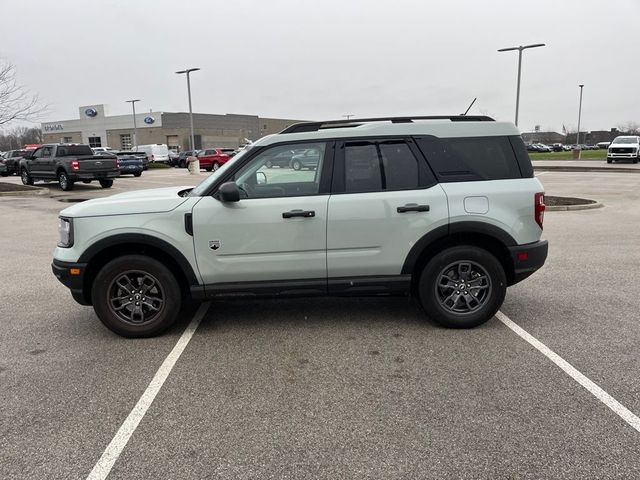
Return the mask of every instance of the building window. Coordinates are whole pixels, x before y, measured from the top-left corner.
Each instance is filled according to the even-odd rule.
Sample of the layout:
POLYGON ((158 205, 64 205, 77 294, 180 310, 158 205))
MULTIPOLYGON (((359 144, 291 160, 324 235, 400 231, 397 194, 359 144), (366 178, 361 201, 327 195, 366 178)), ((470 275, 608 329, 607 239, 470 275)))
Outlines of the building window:
POLYGON ((132 138, 131 134, 121 134, 120 137, 120 141, 121 149, 124 150, 130 150, 132 147, 132 138))
POLYGON ((101 137, 88 137, 89 146, 93 148, 97 147, 101 147, 101 137))
POLYGON ((73 139, 72 137, 63 137, 63 143, 72 143, 73 139))

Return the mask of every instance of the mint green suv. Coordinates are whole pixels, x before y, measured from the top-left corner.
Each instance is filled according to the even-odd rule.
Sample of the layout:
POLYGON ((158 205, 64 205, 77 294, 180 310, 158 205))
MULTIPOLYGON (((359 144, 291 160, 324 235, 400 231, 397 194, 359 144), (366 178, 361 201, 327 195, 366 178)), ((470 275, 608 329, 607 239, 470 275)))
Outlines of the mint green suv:
POLYGON ((125 193, 81 203, 60 212, 60 241, 54 253, 53 272, 81 305, 92 305, 99 319, 114 332, 130 338, 157 335, 175 323, 184 299, 311 296, 316 295, 416 295, 429 318, 449 328, 472 328, 489 320, 501 306, 508 286, 524 279, 545 264, 548 243, 541 239, 544 209, 543 187, 536 178, 517 127, 485 117, 447 116, 361 119, 294 124, 279 134, 260 138, 195 187, 166 188, 125 193), (275 159, 291 151, 317 151, 317 163, 310 169, 269 168, 275 159))

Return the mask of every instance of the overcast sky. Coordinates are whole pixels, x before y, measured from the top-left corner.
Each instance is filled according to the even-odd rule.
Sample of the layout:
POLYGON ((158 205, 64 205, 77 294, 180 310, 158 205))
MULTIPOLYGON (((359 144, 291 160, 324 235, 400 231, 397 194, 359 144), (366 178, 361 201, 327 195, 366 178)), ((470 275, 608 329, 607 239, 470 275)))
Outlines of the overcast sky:
POLYGON ((191 76, 194 111, 205 113, 240 113, 282 118, 327 119, 349 114, 364 116, 455 114, 463 112, 474 97, 479 98, 469 114, 487 114, 501 120, 514 120, 518 52, 498 53, 498 48, 544 42, 546 47, 524 51, 520 113, 520 130, 529 131, 536 125, 558 131, 577 127, 579 83, 585 83, 581 130, 608 129, 626 121, 640 121, 640 0, 446 0, 181 0, 1 0, 0 56, 16 66, 20 82, 51 106, 46 121, 78 118, 78 105, 108 103, 111 115, 129 113, 125 99, 140 98, 139 111, 188 111, 185 78, 173 72, 186 67, 202 68, 191 76))

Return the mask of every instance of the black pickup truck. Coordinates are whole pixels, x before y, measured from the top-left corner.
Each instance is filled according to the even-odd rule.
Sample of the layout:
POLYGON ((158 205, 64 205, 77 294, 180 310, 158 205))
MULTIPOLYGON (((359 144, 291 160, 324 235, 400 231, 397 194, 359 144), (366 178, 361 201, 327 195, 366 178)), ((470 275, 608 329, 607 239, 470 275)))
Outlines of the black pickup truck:
POLYGON ((106 157, 94 155, 89 145, 73 144, 46 144, 29 153, 21 160, 19 165, 22 182, 26 185, 32 185, 35 180, 57 180, 62 190, 67 191, 73 188, 74 182, 79 181, 87 183, 97 179, 103 188, 111 188, 114 179, 120 175, 117 158, 106 157))

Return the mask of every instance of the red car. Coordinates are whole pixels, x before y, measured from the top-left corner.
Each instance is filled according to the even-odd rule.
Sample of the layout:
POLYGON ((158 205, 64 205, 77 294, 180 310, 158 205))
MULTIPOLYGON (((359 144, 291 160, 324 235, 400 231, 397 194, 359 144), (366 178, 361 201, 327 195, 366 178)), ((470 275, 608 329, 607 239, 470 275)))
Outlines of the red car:
POLYGON ((214 148, 210 149, 201 150, 196 156, 200 163, 200 168, 209 171, 214 171, 227 162, 234 155, 234 149, 226 148, 214 148))

